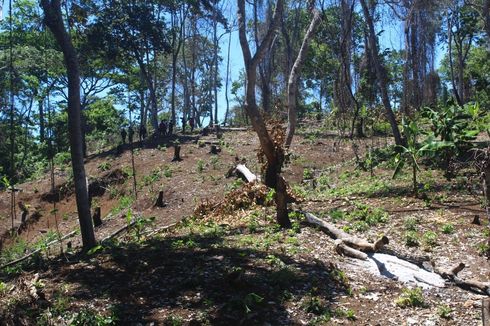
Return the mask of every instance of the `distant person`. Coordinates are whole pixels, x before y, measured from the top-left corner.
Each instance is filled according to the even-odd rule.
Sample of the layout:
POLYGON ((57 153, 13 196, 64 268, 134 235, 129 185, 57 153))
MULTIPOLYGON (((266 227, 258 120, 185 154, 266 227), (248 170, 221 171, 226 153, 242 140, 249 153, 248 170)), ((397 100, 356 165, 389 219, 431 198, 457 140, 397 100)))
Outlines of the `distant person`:
POLYGON ((172 121, 169 121, 168 124, 168 134, 170 137, 173 133, 173 129, 174 125, 172 121))
POLYGON ((167 124, 165 120, 161 120, 161 121, 158 127, 158 131, 160 136, 165 136, 167 131, 167 124))
POLYGON ((127 133, 125 129, 126 128, 121 128, 120 133, 122 139, 122 143, 124 144, 126 143, 126 139, 127 133))
POLYGON ((189 123, 191 130, 191 134, 194 130, 195 124, 195 120, 192 116, 189 121, 189 123))
POLYGON ((128 141, 129 143, 133 143, 133 141, 134 131, 132 127, 130 127, 132 126, 128 127, 128 141))
POLYGON ((141 124, 140 128, 139 129, 139 138, 140 142, 141 142, 146 139, 147 135, 147 130, 144 124, 141 124))
POLYGON ((182 125, 182 133, 185 134, 186 122, 185 116, 184 115, 181 119, 182 125))

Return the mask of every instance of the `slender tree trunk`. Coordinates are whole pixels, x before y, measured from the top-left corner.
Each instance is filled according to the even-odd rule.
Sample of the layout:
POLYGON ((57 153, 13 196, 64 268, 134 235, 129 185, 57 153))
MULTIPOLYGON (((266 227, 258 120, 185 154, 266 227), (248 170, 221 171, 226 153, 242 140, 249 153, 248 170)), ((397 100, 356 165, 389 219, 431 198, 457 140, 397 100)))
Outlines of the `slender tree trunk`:
POLYGON ((229 93, 228 95, 229 90, 229 86, 230 68, 230 61, 231 41, 232 34, 230 31, 229 36, 227 54, 226 78, 225 83, 225 90, 226 110, 224 120, 224 125, 227 125, 227 123, 229 112, 230 103, 229 102, 229 93))
POLYGON ((213 13, 214 17, 213 22, 213 35, 214 55, 213 62, 214 68, 213 81, 213 85, 214 97, 213 95, 214 103, 214 124, 218 126, 218 76, 219 72, 218 65, 218 53, 219 45, 217 33, 217 18, 216 13, 218 9, 214 8, 213 13))
POLYGON ((453 44, 452 37, 453 37, 452 28, 451 18, 448 14, 448 55, 450 70, 451 78, 451 82, 454 96, 459 106, 463 105, 459 92, 456 86, 455 80, 454 69, 452 53, 452 42, 453 44))
POLYGON ((360 0, 362 6, 365 19, 367 24, 368 30, 368 39, 370 44, 370 48, 376 72, 378 84, 379 86, 383 104, 385 108, 387 118, 391 126, 396 145, 401 145, 404 143, 399 130, 396 120, 396 118, 393 112, 388 94, 388 90, 386 72, 384 68, 381 64, 378 51, 378 46, 372 18, 368 7, 365 0, 360 0))
POLYGON ((40 129, 39 130, 40 142, 42 145, 45 141, 45 127, 44 108, 44 98, 38 101, 39 115, 39 125, 40 129))
POLYGON ((490 38, 490 0, 484 0, 483 11, 484 22, 485 28, 487 35, 488 46, 490 47, 490 41, 488 41, 490 38))
POLYGON ((84 166, 82 147, 80 107, 80 90, 79 65, 76 51, 72 43, 71 38, 64 26, 62 17, 60 0, 41 0, 41 4, 45 15, 44 21, 53 34, 57 42, 60 46, 63 52, 68 76, 68 124, 73 173, 78 214, 84 250, 88 250, 96 245, 95 235, 91 218, 86 177, 84 166))
POLYGON ((314 9, 312 20, 304 37, 300 50, 291 70, 288 81, 288 125, 286 135, 285 145, 288 149, 292 142, 297 122, 297 113, 296 106, 297 96, 296 92, 298 88, 298 80, 301 67, 306 56, 309 43, 317 26, 320 22, 320 13, 314 9))
POLYGON ((175 102, 176 88, 177 68, 177 62, 178 52, 177 52, 172 55, 172 72, 171 93, 171 120, 174 126, 176 126, 176 111, 175 102))

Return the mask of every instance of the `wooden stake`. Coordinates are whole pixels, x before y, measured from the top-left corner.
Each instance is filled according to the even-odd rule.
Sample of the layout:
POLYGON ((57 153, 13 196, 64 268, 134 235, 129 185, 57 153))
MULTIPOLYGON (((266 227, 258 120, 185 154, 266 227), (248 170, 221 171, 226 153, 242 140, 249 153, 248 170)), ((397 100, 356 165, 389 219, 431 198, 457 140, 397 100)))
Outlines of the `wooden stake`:
POLYGON ((162 208, 167 206, 167 205, 163 200, 163 191, 160 191, 156 202, 154 206, 155 207, 160 207, 162 208))
POLYGON ((96 207, 94 211, 93 218, 94 226, 97 227, 101 225, 102 225, 101 214, 101 209, 100 207, 96 207))
POLYGON ((180 145, 174 145, 174 156, 172 160, 172 162, 178 161, 182 161, 181 157, 180 156, 180 149, 181 149, 180 145))

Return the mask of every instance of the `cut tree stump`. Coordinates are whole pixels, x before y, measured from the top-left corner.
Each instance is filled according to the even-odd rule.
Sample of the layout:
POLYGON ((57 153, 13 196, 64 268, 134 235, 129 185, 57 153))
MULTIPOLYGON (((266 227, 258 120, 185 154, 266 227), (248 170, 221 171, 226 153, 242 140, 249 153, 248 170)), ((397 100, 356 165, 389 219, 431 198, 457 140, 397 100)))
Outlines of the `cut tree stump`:
POLYGON ((100 207, 96 207, 94 211, 93 218, 93 222, 95 227, 102 225, 101 214, 101 209, 100 207))
POLYGON ((181 148, 180 145, 174 145, 174 156, 172 160, 172 162, 181 161, 182 161, 182 158, 180 156, 180 152, 181 148))
POLYGON ((218 154, 221 152, 221 148, 217 145, 211 145, 210 153, 213 154, 217 155, 218 154))
POLYGON ((167 206, 167 205, 163 200, 163 196, 164 192, 162 191, 160 191, 156 202, 154 206, 154 207, 158 207, 162 208, 167 206))
POLYGON ((480 216, 478 215, 474 215, 474 217, 472 223, 472 224, 477 225, 481 225, 480 216))
POLYGON ((319 226, 321 230, 336 239, 340 239, 345 245, 363 252, 376 252, 382 249, 385 245, 389 243, 389 239, 385 236, 384 236, 379 239, 374 243, 371 243, 363 239, 358 238, 350 235, 331 224, 317 217, 312 214, 307 212, 303 212, 307 220, 307 222, 316 226, 319 226))

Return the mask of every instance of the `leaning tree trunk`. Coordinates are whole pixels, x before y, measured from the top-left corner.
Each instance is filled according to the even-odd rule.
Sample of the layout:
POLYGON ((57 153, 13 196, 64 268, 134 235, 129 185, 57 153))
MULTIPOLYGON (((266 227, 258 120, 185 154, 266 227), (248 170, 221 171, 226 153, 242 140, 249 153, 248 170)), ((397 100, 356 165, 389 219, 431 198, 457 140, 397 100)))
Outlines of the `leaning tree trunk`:
POLYGON ((307 53, 309 42, 313 36, 314 31, 316 27, 320 22, 320 14, 317 10, 313 10, 313 17, 309 27, 304 37, 300 50, 291 70, 289 77, 288 84, 288 125, 286 133, 285 147, 289 148, 292 142, 297 122, 297 113, 296 106, 297 96, 296 92, 298 87, 297 86, 299 75, 300 70, 307 53))
POLYGON ((387 118, 391 126, 396 145, 403 145, 403 141, 396 121, 396 118, 393 112, 388 94, 387 78, 385 68, 381 64, 378 51, 378 45, 376 35, 372 18, 365 0, 360 0, 363 10, 364 15, 368 29, 368 37, 371 53, 375 68, 378 84, 379 86, 383 104, 385 108, 387 118))
POLYGON ((273 169, 274 175, 266 175, 266 183, 269 187, 272 183, 276 191, 276 196, 277 222, 283 227, 290 227, 290 221, 287 212, 287 200, 285 200, 286 185, 280 174, 283 161, 283 152, 277 148, 268 131, 257 105, 255 91, 257 75, 256 76, 257 65, 265 55, 273 39, 283 8, 284 0, 278 0, 276 8, 272 22, 261 44, 257 46, 257 50, 254 56, 252 57, 246 33, 245 0, 237 0, 238 8, 238 19, 240 44, 242 49, 247 77, 245 109, 258 136, 262 150, 267 160, 268 169, 273 169))
POLYGON ((41 0, 41 4, 45 15, 44 21, 53 34, 57 42, 62 49, 67 69, 68 81, 68 124, 71 155, 77 207, 84 251, 96 246, 95 236, 92 222, 87 187, 82 148, 81 125, 79 64, 76 51, 72 43, 71 38, 65 29, 62 18, 61 7, 60 0, 41 0))

